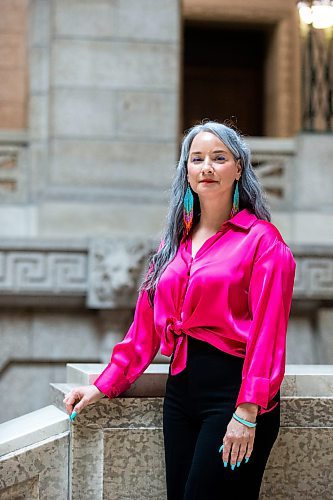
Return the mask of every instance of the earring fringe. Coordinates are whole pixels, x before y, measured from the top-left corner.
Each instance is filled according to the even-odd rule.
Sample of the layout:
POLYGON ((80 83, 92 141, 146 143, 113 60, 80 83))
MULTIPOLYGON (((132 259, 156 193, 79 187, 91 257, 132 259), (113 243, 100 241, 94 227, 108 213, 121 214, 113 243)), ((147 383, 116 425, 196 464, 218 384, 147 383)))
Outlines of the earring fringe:
POLYGON ((233 199, 233 203, 232 208, 230 213, 230 217, 233 217, 239 210, 239 191, 238 186, 239 182, 237 179, 236 184, 233 199))
POLYGON ((188 185, 184 198, 184 203, 183 218, 186 236, 187 236, 189 232, 193 222, 193 212, 194 198, 191 190, 190 185, 188 185))

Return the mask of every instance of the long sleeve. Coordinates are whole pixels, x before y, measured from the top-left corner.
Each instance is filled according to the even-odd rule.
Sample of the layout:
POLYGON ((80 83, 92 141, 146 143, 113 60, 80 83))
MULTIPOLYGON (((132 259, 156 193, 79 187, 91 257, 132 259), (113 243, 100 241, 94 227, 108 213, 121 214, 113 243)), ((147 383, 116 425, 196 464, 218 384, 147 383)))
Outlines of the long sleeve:
POLYGON ((115 345, 113 349, 110 361, 106 367, 94 382, 95 386, 110 398, 113 398, 126 391, 137 378, 142 374, 152 361, 157 354, 160 344, 160 339, 156 331, 154 323, 154 311, 149 302, 147 291, 141 291, 137 299, 133 321, 123 340, 115 345))
POLYGON ((275 407, 277 403, 271 400, 278 391, 283 380, 285 371, 286 349, 286 336, 292 298, 296 264, 295 260, 289 247, 282 241, 276 240, 257 260, 253 266, 248 294, 249 308, 252 320, 248 337, 242 375, 242 381, 236 404, 236 408, 240 403, 256 403, 259 407, 259 414, 269 411, 275 407))

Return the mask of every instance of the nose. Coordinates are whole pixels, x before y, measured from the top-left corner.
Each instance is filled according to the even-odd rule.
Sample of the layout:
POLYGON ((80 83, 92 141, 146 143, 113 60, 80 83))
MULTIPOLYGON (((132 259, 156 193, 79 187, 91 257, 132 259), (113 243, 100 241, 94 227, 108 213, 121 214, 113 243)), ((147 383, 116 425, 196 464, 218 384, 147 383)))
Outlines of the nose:
POLYGON ((207 168, 210 172, 212 171, 212 167, 211 160, 209 157, 210 156, 206 156, 203 163, 202 168, 202 170, 207 170, 207 168))

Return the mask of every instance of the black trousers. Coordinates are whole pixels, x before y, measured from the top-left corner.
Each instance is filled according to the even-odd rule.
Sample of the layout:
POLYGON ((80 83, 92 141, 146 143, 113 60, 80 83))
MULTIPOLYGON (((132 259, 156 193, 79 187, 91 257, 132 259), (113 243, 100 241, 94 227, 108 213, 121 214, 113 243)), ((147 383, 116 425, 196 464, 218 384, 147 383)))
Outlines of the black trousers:
POLYGON ((244 459, 240 466, 231 471, 230 460, 226 469, 223 464, 222 455, 218 451, 233 413, 241 382, 241 376, 244 359, 221 351, 207 343, 188 336, 188 347, 187 366, 181 373, 172 376, 169 369, 163 408, 163 426, 166 470, 167 500, 220 500, 224 499, 241 500, 257 500, 267 460, 279 432, 280 423, 280 390, 274 398, 279 404, 271 411, 257 417, 257 423, 252 454, 247 464, 244 459))

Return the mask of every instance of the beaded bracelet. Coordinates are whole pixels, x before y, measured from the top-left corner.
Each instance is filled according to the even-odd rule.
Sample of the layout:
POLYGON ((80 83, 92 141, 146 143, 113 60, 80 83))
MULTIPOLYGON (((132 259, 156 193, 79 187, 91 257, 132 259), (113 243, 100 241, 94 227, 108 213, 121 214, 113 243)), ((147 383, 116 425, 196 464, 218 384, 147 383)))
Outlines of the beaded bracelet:
POLYGON ((256 427, 257 423, 255 422, 256 423, 250 422, 248 421, 243 419, 237 415, 235 414, 237 413, 233 413, 233 417, 238 421, 249 427, 256 427))

